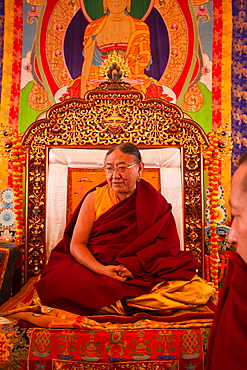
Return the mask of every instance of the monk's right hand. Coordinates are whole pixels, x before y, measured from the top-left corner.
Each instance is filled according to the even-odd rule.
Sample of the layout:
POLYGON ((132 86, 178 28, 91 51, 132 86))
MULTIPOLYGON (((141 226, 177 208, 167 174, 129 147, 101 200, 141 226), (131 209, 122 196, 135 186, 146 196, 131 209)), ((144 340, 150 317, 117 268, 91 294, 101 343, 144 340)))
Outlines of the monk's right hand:
POLYGON ((121 273, 125 271, 125 270, 124 266, 120 265, 115 266, 113 265, 107 265, 106 267, 105 265, 101 272, 103 274, 113 278, 121 282, 125 282, 127 278, 125 277, 120 276, 119 273, 121 274, 121 273))

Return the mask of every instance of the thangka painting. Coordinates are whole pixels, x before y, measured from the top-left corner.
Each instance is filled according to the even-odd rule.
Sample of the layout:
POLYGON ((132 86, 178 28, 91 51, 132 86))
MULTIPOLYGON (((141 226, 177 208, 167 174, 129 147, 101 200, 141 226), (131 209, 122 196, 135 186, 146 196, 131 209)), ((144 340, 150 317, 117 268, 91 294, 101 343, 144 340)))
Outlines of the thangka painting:
POLYGON ((21 75, 19 119, 18 118, 19 131, 23 132, 35 119, 43 111, 55 103, 71 97, 84 97, 87 91, 93 89, 106 79, 106 71, 115 60, 120 66, 123 80, 144 93, 146 97, 159 97, 177 104, 203 127, 206 132, 211 131, 212 125, 211 103, 212 91, 212 32, 213 28, 212 1, 199 0, 93 0, 55 0, 51 1, 39 0, 26 0, 23 6, 23 55, 21 75))
MULTIPOLYGON (((16 212, 13 208, 13 170, 8 157, 13 133, 22 135, 33 122, 55 103, 73 97, 84 97, 87 92, 93 89, 106 79, 106 72, 115 60, 121 67, 122 79, 144 93, 146 97, 158 97, 176 104, 208 133, 212 140, 221 136, 220 144, 223 150, 218 168, 217 225, 229 227, 230 215, 228 204, 231 174, 236 170, 238 158, 247 147, 246 111, 246 42, 247 4, 246 0, 0 0, 0 96, 1 100, 0 119, 0 235, 6 234, 10 241, 16 220, 16 212), (224 151, 225 139, 232 136, 232 154, 224 151)), ((207 198, 205 204, 206 227, 208 227, 209 207, 207 198)))

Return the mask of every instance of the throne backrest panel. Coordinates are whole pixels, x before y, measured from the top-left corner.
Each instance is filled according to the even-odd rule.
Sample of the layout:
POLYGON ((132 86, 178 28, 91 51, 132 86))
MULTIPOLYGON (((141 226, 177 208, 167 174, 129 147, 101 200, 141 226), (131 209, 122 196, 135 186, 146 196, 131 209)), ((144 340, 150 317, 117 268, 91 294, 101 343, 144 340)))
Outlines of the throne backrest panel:
MULTIPOLYGON (((52 248, 63 238, 63 232, 69 217, 68 210, 73 192, 77 194, 75 206, 86 192, 85 188, 89 189, 105 180, 103 168, 105 155, 108 150, 87 149, 51 148, 49 151, 49 162, 47 176, 46 217, 46 253, 48 258, 52 248), (74 190, 71 189, 70 176, 74 171, 82 169, 86 171, 79 173, 79 183, 74 190), (94 170, 99 170, 99 177, 98 175, 96 184, 90 178, 94 170), (89 176, 89 184, 85 183, 84 179, 88 180, 89 176), (78 185, 82 184, 81 189, 78 185)), ((176 222, 181 244, 181 249, 184 249, 184 217, 182 197, 183 189, 183 183, 181 165, 181 150, 178 148, 170 148, 147 149, 140 149, 145 168, 143 178, 152 183, 152 178, 158 179, 153 184, 165 197, 172 205, 174 217, 176 222), (151 172, 156 169, 158 172, 151 172)))
POLYGON ((23 137, 23 143, 27 149, 27 177, 26 182, 27 188, 25 246, 25 272, 26 278, 37 275, 42 271, 49 253, 46 242, 47 226, 46 220, 47 214, 47 195, 49 164, 49 152, 56 148, 61 149, 69 148, 73 149, 82 148, 89 150, 96 149, 101 151, 107 149, 114 144, 122 142, 131 142, 137 145, 143 151, 152 149, 173 148, 179 149, 181 162, 181 170, 183 182, 182 190, 183 218, 183 245, 186 250, 191 250, 198 261, 202 262, 201 276, 204 272, 204 238, 203 165, 203 151, 209 144, 205 133, 200 126, 188 117, 185 117, 179 107, 162 99, 145 99, 141 93, 134 90, 118 91, 106 91, 96 90, 87 94, 86 100, 78 99, 68 99, 51 107, 45 117, 34 122, 28 129, 23 137))

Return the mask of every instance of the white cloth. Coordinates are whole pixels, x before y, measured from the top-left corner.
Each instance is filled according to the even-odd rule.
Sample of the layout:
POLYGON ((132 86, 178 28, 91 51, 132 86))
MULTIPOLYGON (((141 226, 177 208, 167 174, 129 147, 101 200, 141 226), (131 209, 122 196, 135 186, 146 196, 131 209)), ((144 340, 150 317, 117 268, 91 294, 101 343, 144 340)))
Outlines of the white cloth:
MULTIPOLYGON (((46 243, 47 257, 49 257, 50 252, 62 238, 66 223, 67 201, 67 188, 68 168, 90 168, 95 169, 103 167, 105 155, 108 150, 94 149, 73 149, 68 148, 64 149, 49 149, 49 158, 46 206, 46 243)), ((184 232, 182 191, 183 185, 181 163, 181 152, 179 148, 162 148, 158 149, 146 149, 140 150, 145 168, 160 168, 161 192, 167 200, 172 206, 174 217, 176 222, 182 251, 184 248, 184 232)))

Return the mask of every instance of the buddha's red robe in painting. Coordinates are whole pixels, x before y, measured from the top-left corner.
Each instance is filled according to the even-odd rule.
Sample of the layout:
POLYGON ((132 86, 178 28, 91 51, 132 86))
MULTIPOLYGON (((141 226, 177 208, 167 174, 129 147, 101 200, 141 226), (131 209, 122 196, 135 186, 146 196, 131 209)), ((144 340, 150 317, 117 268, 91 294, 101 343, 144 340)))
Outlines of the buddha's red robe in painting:
POLYGON ((226 277, 220 296, 214 317, 209 343, 209 347, 207 351, 206 366, 206 370, 216 370, 220 369, 229 370, 238 370, 247 368, 247 265, 237 252, 232 252, 229 261, 228 269, 226 277))
POLYGON ((78 206, 64 234, 64 238, 52 251, 49 261, 42 274, 41 279, 36 286, 42 304, 80 314, 89 315, 98 311, 101 307, 112 304, 124 297, 136 297, 149 292, 156 283, 166 280, 190 280, 196 273, 196 264, 191 253, 180 251, 180 245, 174 218, 171 210, 171 206, 159 192, 151 185, 142 179, 137 185, 136 193, 115 205, 102 215, 94 222, 88 246, 95 258, 103 264, 122 264, 131 271, 134 277, 123 283, 107 276, 95 273, 82 265, 70 254, 70 243, 73 230, 80 206, 78 206))

